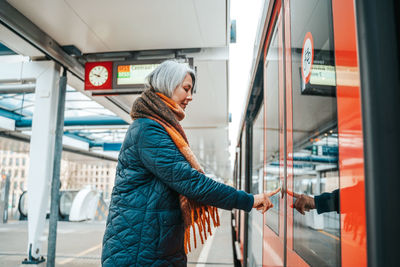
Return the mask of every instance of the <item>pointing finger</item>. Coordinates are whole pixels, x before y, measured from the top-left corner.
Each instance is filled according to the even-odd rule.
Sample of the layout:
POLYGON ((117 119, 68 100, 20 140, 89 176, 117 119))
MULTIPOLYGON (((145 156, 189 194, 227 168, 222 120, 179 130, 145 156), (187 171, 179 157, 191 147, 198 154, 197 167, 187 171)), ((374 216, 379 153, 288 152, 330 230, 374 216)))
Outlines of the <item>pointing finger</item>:
POLYGON ((300 198, 302 196, 292 191, 288 190, 287 191, 288 195, 289 195, 296 198, 300 198))
POLYGON ((278 187, 278 188, 271 192, 267 193, 267 197, 268 195, 269 197, 274 195, 278 193, 281 189, 281 187, 278 187))

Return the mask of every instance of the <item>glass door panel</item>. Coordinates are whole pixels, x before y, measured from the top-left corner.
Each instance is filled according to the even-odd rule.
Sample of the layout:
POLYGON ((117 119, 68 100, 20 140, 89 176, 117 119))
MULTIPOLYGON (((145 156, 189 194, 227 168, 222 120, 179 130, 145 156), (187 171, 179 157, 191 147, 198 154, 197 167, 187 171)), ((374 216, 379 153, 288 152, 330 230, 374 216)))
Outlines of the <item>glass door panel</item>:
MULTIPOLYGON (((253 194, 258 194, 263 192, 263 170, 264 140, 263 136, 264 128, 264 106, 262 104, 253 123, 252 130, 252 171, 250 183, 250 192, 253 194)), ((247 266, 262 266, 262 247, 263 239, 262 241, 263 229, 263 214, 253 209, 253 211, 249 213, 248 244, 248 253, 247 266)))
MULTIPOLYGON (((331 1, 305 0, 292 0, 290 4, 291 55, 292 109, 292 159, 293 192, 306 195, 312 198, 326 192, 330 194, 334 190, 339 188, 338 143, 336 89, 334 48, 331 1)), ((307 263, 312 266, 340 266, 340 216, 336 210, 319 215, 314 209, 303 214, 293 208, 293 250, 307 263)), ((293 198, 289 205, 294 205, 297 198, 293 198)))
MULTIPOLYGON (((284 86, 283 81, 283 45, 281 16, 277 14, 275 25, 270 32, 270 36, 267 36, 267 43, 269 40, 269 45, 266 51, 264 59, 264 96, 265 110, 264 114, 265 118, 264 123, 264 144, 265 148, 264 159, 264 191, 272 191, 284 183, 284 156, 284 135, 283 123, 284 118, 283 105, 283 92, 284 86)), ((280 194, 271 197, 274 207, 264 214, 263 235, 263 266, 283 266, 284 262, 284 203, 282 198, 280 198, 280 194)))
POLYGON ((287 195, 288 206, 287 213, 287 266, 362 266, 366 265, 365 244, 365 213, 363 163, 363 155, 359 89, 354 12, 353 2, 348 0, 330 1, 306 0, 290 0, 285 3, 286 90, 287 120, 287 191, 294 193, 287 195), (300 211, 297 200, 310 196, 315 204, 315 209, 300 211))

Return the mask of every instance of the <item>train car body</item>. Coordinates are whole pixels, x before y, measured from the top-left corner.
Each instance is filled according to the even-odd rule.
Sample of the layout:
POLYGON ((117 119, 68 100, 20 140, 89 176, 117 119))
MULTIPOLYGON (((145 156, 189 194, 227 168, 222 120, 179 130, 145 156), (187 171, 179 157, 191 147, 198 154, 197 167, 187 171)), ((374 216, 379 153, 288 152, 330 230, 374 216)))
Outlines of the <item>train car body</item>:
POLYGON ((259 45, 253 64, 251 81, 237 144, 234 172, 234 184, 237 188, 255 194, 281 187, 284 192, 271 198, 274 205, 267 213, 232 211, 232 228, 236 251, 236 264, 243 266, 396 266, 397 239, 399 230, 396 224, 398 213, 390 206, 397 201, 395 197, 399 182, 396 176, 396 162, 400 162, 397 150, 400 142, 394 133, 399 129, 399 88, 399 17, 399 5, 394 1, 384 1, 379 5, 372 1, 332 0, 272 0, 265 3, 261 26, 256 41, 259 45), (303 215, 292 207, 297 199, 286 192, 293 192, 317 198, 322 196, 336 203, 328 210, 311 210, 303 215))

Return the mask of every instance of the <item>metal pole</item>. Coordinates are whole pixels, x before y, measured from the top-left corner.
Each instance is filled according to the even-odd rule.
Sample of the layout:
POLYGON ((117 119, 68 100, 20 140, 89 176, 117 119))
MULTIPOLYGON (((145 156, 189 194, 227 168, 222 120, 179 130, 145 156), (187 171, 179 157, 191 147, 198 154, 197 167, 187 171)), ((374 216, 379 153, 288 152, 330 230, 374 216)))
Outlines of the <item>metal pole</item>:
POLYGON ((36 84, 32 83, 30 84, 0 84, 0 93, 3 94, 22 93, 33 93, 35 92, 36 84))
POLYGON ((64 68, 63 74, 60 78, 59 87, 60 92, 59 92, 56 129, 53 171, 52 181, 51 188, 51 201, 50 214, 49 227, 48 246, 48 250, 47 254, 48 256, 47 267, 54 267, 55 265, 56 242, 57 232, 57 226, 59 206, 60 173, 62 150, 62 141, 64 121, 65 98, 66 96, 66 86, 67 82, 66 69, 64 68))

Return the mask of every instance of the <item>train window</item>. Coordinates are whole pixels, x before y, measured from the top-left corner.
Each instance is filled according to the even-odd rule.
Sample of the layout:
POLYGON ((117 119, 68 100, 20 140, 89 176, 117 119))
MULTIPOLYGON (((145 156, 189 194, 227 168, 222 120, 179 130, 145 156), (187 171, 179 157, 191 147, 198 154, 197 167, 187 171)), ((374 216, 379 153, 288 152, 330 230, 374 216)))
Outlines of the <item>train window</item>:
POLYGON ((245 190, 246 168, 246 129, 246 125, 243 129, 241 140, 241 170, 240 184, 239 186, 241 190, 245 190))
MULTIPOLYGON (((242 133, 240 145, 241 160, 240 175, 240 182, 239 186, 241 190, 245 190, 246 168, 246 123, 243 128, 242 133)), ((244 242, 244 231, 245 233, 244 224, 245 220, 244 211, 239 211, 239 234, 238 239, 240 242, 244 242)))
MULTIPOLYGON (((339 187, 337 118, 336 85, 331 1, 305 0, 292 0, 291 5, 292 85, 293 113, 293 190, 298 193, 314 196, 319 195, 324 192, 331 192, 339 187)), ((303 215, 293 209, 293 248, 310 266, 340 266, 340 215, 336 212, 331 212, 320 214, 313 210, 303 215)))
MULTIPOLYGON (((263 192, 263 168, 264 146, 263 138, 264 122, 264 109, 262 105, 253 123, 252 132, 252 171, 250 184, 251 193, 256 194, 263 192)), ((248 266, 262 266, 262 253, 263 231, 262 233, 263 225, 263 215, 255 210, 249 213, 248 244, 248 266)))
MULTIPOLYGON (((279 58, 278 27, 275 28, 267 54, 264 69, 264 92, 266 120, 265 131, 266 148, 265 161, 264 190, 268 192, 274 190, 279 187, 280 166, 279 159, 279 151, 280 147, 279 132, 280 128, 279 121, 279 63, 278 56, 279 58)), ((270 198, 274 206, 274 207, 266 213, 266 225, 272 229, 277 234, 279 234, 279 211, 280 207, 279 202, 279 193, 270 198)))
POLYGON ((251 193, 256 194, 263 192, 262 174, 261 179, 259 174, 260 168, 262 172, 263 165, 264 147, 263 137, 264 121, 264 108, 262 105, 253 124, 252 141, 252 170, 251 189, 251 193))

